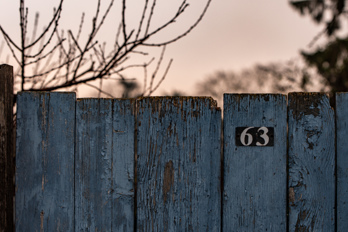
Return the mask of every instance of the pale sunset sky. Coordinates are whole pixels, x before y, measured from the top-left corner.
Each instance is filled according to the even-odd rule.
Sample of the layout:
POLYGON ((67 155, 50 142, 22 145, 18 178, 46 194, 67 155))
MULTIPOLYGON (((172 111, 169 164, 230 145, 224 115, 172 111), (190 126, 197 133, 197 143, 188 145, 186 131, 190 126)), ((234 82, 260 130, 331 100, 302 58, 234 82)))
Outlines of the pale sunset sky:
MULTIPOLYGON (((290 7, 287 0, 213 0, 206 15, 198 27, 187 36, 167 47, 162 67, 162 72, 171 58, 174 60, 168 75, 155 95, 160 95, 164 92, 169 92, 173 90, 181 90, 188 94, 194 94, 195 86, 198 81, 219 70, 232 71, 239 71, 245 68, 252 67, 255 63, 264 64, 271 62, 286 61, 292 58, 299 57, 299 51, 306 48, 314 36, 319 32, 322 27, 314 24, 309 18, 302 17, 290 7)), ((87 28, 91 23, 91 19, 94 14, 97 2, 93 0, 65 0, 60 25, 65 30, 71 29, 73 33, 77 31, 82 12, 86 13, 85 36, 88 32, 87 28)), ((1 24, 11 36, 19 41, 19 1, 11 0, 0 0, 0 20, 1 24)), ((181 21, 154 39, 159 41, 173 34, 177 34, 185 30, 198 16, 205 4, 205 0, 188 0, 190 6, 186 11, 181 21)), ((59 0, 26 0, 26 4, 29 8, 29 25, 33 24, 35 12, 40 11, 40 24, 41 29, 47 24, 48 18, 52 15, 53 9, 58 4, 59 0)), ((114 35, 118 25, 117 16, 118 18, 120 10, 116 3, 109 21, 105 25, 100 40, 112 44, 114 40, 114 35)), ((167 1, 159 0, 159 4, 154 16, 158 22, 174 14, 175 7, 182 1, 178 0, 167 1)), ((136 22, 137 10, 141 9, 144 1, 130 0, 127 8, 128 12, 129 25, 136 22)), ((148 60, 153 56, 158 57, 161 51, 160 49, 152 49, 149 56, 140 58, 141 63, 148 60)), ((140 77, 138 81, 143 82, 142 70, 133 70, 127 77, 140 77)), ((105 7, 109 1, 103 0, 101 5, 105 7)), ((4 57, 0 57, 0 61, 4 61, 4 57)), ((4 40, 0 36, 0 41, 4 40)))

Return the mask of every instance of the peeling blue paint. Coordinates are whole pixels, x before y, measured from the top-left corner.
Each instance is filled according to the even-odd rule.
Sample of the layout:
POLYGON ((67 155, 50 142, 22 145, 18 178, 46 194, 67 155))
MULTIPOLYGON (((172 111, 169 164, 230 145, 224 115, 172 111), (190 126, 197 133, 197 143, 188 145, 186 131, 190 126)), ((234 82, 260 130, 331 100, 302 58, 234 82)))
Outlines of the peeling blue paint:
POLYGON ((321 93, 291 93, 289 96, 289 167, 289 231, 335 231, 335 125, 334 112, 331 108, 328 96, 321 93))
POLYGON ((224 146, 223 221, 223 231, 286 231, 286 116, 286 96, 278 94, 247 95, 245 94, 224 94, 224 146), (266 147, 236 146, 236 127, 262 127, 274 127, 274 146, 266 147))
POLYGON ((336 93, 336 126, 337 130, 336 134, 337 138, 337 231, 345 231, 348 227, 348 145, 347 141, 348 135, 348 93, 336 93))
POLYGON ((18 93, 17 124, 16 157, 16 231, 73 231, 74 214, 74 149, 75 109, 75 93, 45 93, 31 92, 31 93, 18 93))
POLYGON ((137 147, 137 189, 137 231, 220 231, 221 222, 220 207, 220 149, 221 111, 214 106, 215 104, 211 98, 144 98, 138 101, 138 109, 137 120, 138 124, 137 147))
MULTIPOLYGON (((336 119, 327 94, 315 93, 290 93, 287 109, 286 96, 278 94, 225 94, 224 99, 224 121, 222 126, 221 112, 213 99, 202 97, 162 97, 131 99, 75 99, 75 93, 22 92, 18 94, 16 156, 16 208, 15 217, 16 231, 223 231, 336 231, 344 231, 348 225, 348 160, 347 156, 348 148, 348 93, 336 94, 336 119), (245 142, 236 147, 236 127, 274 127, 274 145, 249 147, 245 142), (221 129, 225 134, 221 144, 221 129)), ((241 140, 243 131, 237 137, 241 140)))

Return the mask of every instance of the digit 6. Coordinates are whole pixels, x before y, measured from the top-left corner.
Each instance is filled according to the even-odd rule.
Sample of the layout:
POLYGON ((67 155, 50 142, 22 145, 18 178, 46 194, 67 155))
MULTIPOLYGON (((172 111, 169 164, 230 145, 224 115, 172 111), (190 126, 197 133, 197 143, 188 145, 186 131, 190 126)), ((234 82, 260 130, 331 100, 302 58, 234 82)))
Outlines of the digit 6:
POLYGON ((245 129, 244 129, 242 133, 241 134, 240 140, 241 142, 244 146, 248 146, 251 145, 251 144, 253 140, 253 138, 251 134, 247 133, 248 130, 253 128, 255 127, 249 127, 245 129), (246 144, 246 137, 248 137, 248 141, 246 144))

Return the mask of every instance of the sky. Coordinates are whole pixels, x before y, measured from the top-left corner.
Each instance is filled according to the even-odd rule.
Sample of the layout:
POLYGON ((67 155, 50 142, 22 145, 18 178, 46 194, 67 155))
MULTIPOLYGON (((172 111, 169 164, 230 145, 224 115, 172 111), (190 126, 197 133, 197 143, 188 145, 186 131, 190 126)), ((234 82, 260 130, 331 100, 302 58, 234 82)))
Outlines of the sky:
MULTIPOLYGON (((257 64, 266 64, 270 62, 280 62, 299 57, 299 51, 307 48, 312 38, 320 31, 321 27, 315 24, 308 18, 302 17, 289 6, 288 1, 270 0, 213 0, 205 16, 199 25, 187 36, 167 47, 164 59, 159 74, 160 76, 171 58, 173 63, 164 81, 154 95, 158 95, 175 90, 181 90, 188 94, 194 94, 197 82, 205 79, 209 75, 219 70, 230 71, 239 71, 257 64)), ((61 28, 77 30, 82 12, 86 12, 86 28, 91 23, 87 21, 94 14, 97 1, 73 0, 65 0, 60 24, 61 28)), ((203 8, 205 1, 201 0, 188 0, 190 5, 185 12, 181 20, 154 39, 154 41, 164 40, 183 31, 196 20, 203 8)), ((19 38, 19 16, 18 11, 19 1, 0 0, 0 24, 14 37, 19 38)), ((29 26, 33 19, 36 11, 40 12, 42 28, 52 12, 53 7, 58 4, 58 0, 27 0, 25 5, 29 7, 29 26)), ((181 0, 164 1, 160 0, 154 15, 155 23, 159 23, 171 16, 176 8, 180 4, 181 0)), ((115 8, 101 33, 101 39, 112 44, 114 36, 119 9, 117 3, 115 8)), ((142 7, 139 0, 129 0, 127 19, 130 27, 137 22, 137 17, 142 7)), ((158 58, 161 50, 155 47, 155 49, 145 50, 150 52, 149 56, 134 58, 135 62, 143 62, 149 60, 153 57, 158 58)), ((135 69, 127 75, 137 78, 142 82, 143 78, 143 70, 135 69)), ((104 0, 102 4, 103 10, 108 1, 104 0)))

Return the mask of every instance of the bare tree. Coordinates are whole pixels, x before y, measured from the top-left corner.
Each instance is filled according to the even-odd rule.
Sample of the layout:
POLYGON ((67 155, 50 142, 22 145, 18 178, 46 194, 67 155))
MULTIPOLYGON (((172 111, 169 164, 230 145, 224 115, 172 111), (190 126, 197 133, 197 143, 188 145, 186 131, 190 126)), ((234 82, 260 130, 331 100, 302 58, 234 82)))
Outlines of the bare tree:
MULTIPOLYGON (((50 91, 69 88, 74 88, 82 84, 95 88, 107 95, 111 95, 102 90, 103 81, 108 80, 124 81, 121 83, 127 83, 124 71, 137 67, 144 69, 144 83, 142 95, 151 95, 163 81, 171 65, 172 59, 167 63, 163 73, 159 75, 159 68, 162 63, 166 46, 179 40, 187 35, 200 23, 212 0, 207 0, 204 8, 196 20, 180 33, 164 41, 154 42, 157 35, 174 24, 184 13, 189 6, 187 0, 182 0, 173 14, 167 21, 159 22, 154 20, 158 0, 144 0, 137 3, 143 5, 141 14, 137 25, 133 27, 128 25, 127 16, 127 0, 121 0, 120 20, 115 34, 115 40, 112 48, 108 52, 106 44, 97 42, 97 36, 115 4, 115 0, 110 0, 103 11, 101 5, 101 0, 96 0, 96 7, 95 14, 91 21, 91 29, 86 37, 82 32, 86 23, 85 14, 82 14, 78 30, 74 32, 70 30, 60 30, 59 23, 61 19, 64 0, 61 0, 53 11, 53 15, 43 31, 38 34, 39 14, 36 14, 32 34, 28 36, 28 17, 29 11, 24 0, 20 0, 19 10, 20 14, 20 27, 21 33, 19 43, 12 37, 0 23, 0 30, 8 47, 18 66, 15 82, 15 91, 29 90, 34 91, 50 91), (136 54, 147 55, 145 47, 162 47, 162 52, 157 61, 153 58, 141 63, 132 63, 132 56, 136 54), (154 71, 148 75, 148 68, 152 63, 155 67, 154 71), (98 84, 94 84, 96 80, 100 80, 98 84)), ((4 46, 0 46, 0 56, 2 52, 4 46)))

